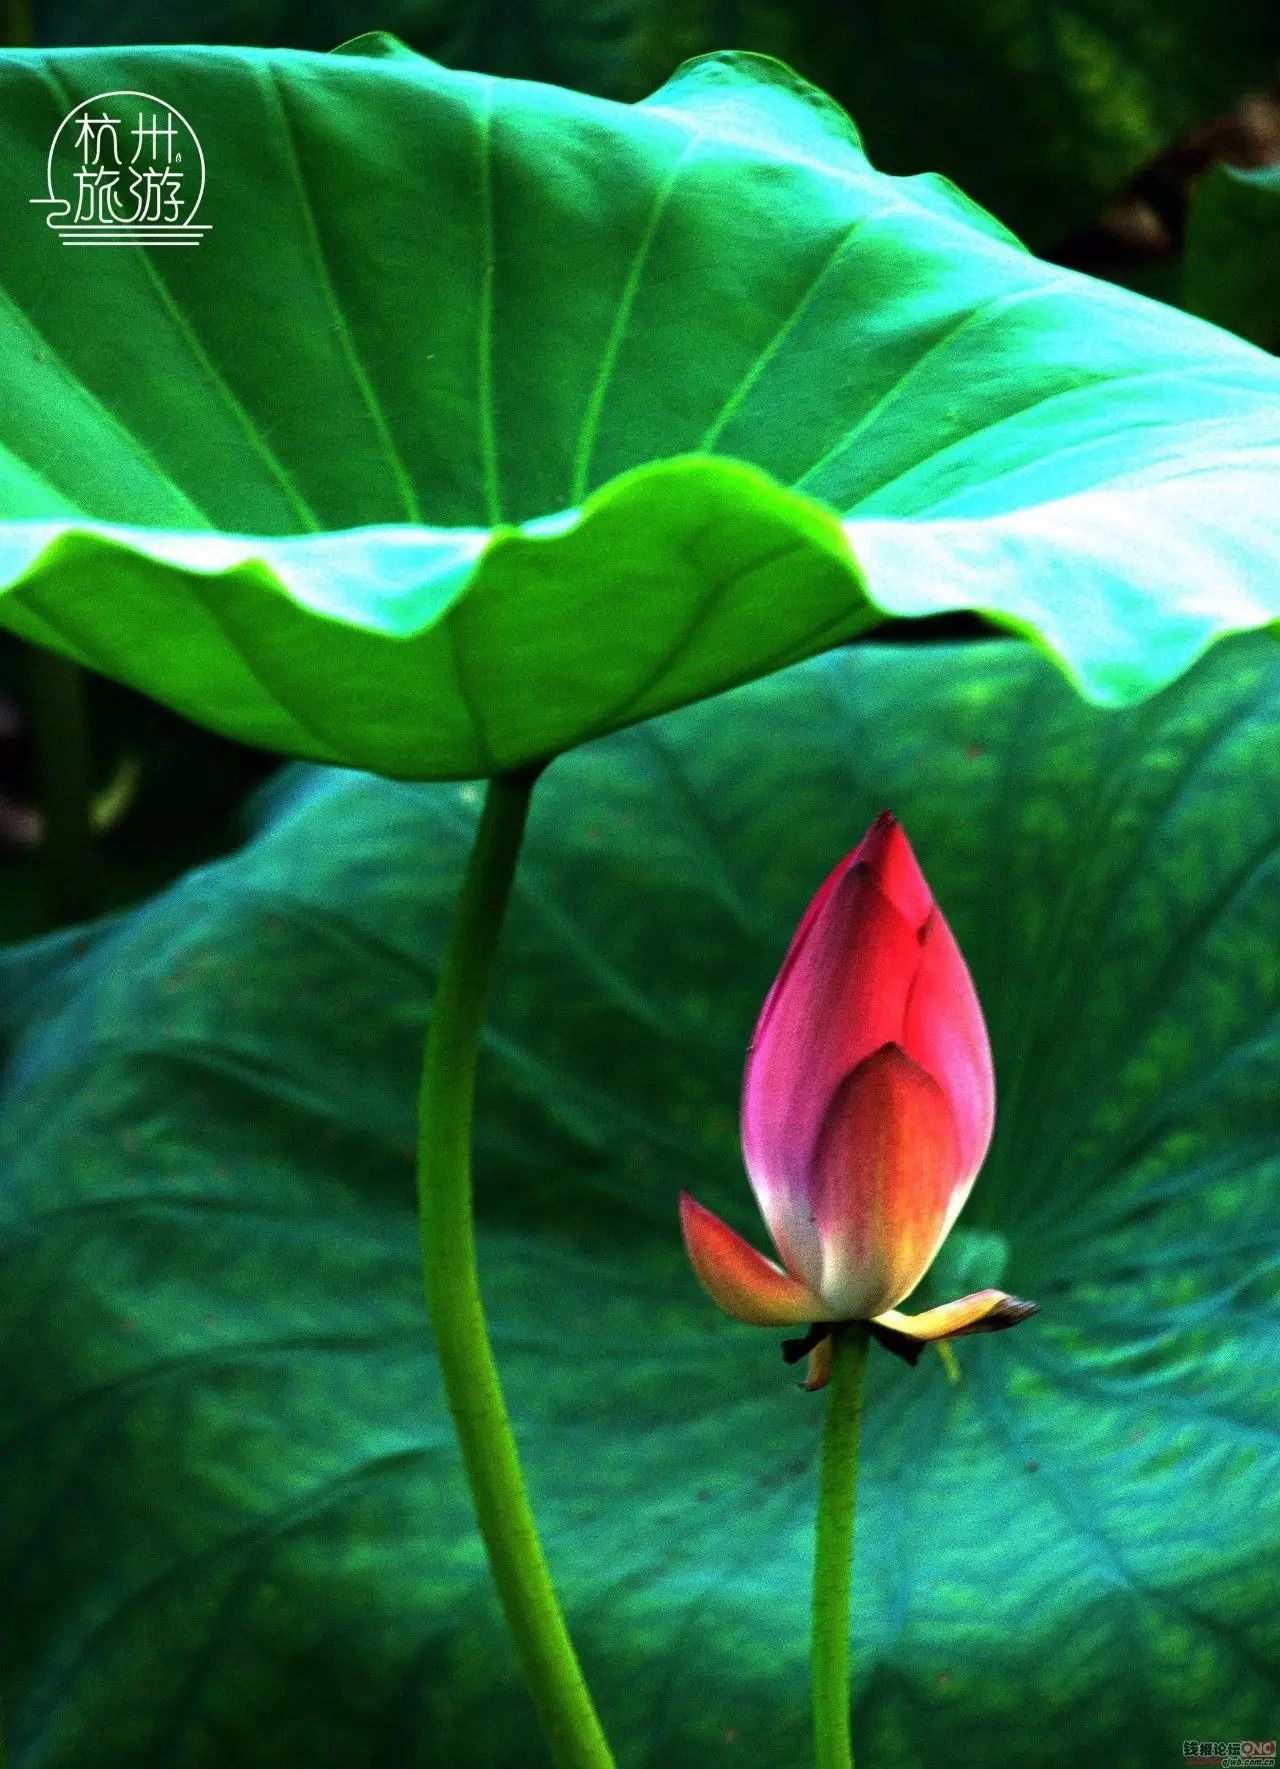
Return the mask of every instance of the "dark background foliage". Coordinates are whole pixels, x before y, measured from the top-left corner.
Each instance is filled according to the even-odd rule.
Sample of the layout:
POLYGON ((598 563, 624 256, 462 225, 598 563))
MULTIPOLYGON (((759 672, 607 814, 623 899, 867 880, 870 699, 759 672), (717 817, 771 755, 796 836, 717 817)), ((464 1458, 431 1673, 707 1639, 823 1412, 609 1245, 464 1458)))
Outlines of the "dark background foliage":
POLYGON ((36 1, 33 30, 44 43, 238 42, 325 50, 365 30, 384 29, 446 64, 559 84, 614 99, 635 100, 658 87, 682 59, 713 49, 744 48, 777 55, 837 98, 857 120, 876 165, 894 173, 942 170, 1041 251, 1094 220, 1101 205, 1164 149, 1272 81, 1280 53, 1280 18, 1271 7, 1182 0, 1154 7, 1141 0, 952 0, 858 0, 846 6, 706 0, 497 0, 467 6, 455 0, 327 0, 165 4, 160 0, 41 5, 36 1))

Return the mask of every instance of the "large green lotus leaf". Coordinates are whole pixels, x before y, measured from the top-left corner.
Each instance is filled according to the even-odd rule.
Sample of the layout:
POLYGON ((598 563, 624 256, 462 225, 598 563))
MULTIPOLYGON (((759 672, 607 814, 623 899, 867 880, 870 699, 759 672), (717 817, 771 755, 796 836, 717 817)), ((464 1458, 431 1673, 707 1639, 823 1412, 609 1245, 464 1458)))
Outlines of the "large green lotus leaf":
POLYGON ((1231 330, 1270 351, 1280 351, 1280 165, 1253 171, 1220 165, 1210 170, 1197 186, 1189 213, 1182 295, 1188 310, 1231 330))
POLYGON ((0 212, 6 291, 0 325, 9 370, 0 439, 0 619, 231 734, 282 750, 401 776, 467 776, 506 769, 802 658, 881 620, 972 609, 1038 638, 1090 696, 1122 703, 1172 680, 1218 635, 1280 616, 1280 367, 1234 338, 1138 298, 1040 262, 946 183, 874 172, 844 114, 780 65, 748 56, 702 59, 636 107, 448 71, 372 38, 358 55, 167 49, 14 54, 0 61, 0 137, 13 189, 40 195, 52 132, 74 102, 116 87, 157 92, 189 118, 204 142, 208 236, 196 250, 66 250, 20 200, 0 212))
MULTIPOLYGON (((668 75, 681 57, 726 46, 772 52, 824 84, 858 117, 879 161, 895 172, 941 167, 1033 240, 1054 245, 1069 228, 1086 225, 1137 170, 1188 129, 1235 104, 1241 93, 1266 80, 1280 51, 1280 11, 1245 1, 1215 7, 1196 0, 1001 0, 933 0, 926 6, 879 0, 837 7, 824 0, 752 0, 751 5, 689 5, 687 0, 508 0, 501 6, 467 4, 467 0, 383 0, 376 23, 444 62, 495 74, 550 80, 617 99, 640 98, 668 75)), ((370 24, 367 0, 111 0, 33 0, 34 36, 42 44, 222 41, 326 49, 370 24)))
MULTIPOLYGON (((518 1434, 573 1628, 625 1769, 807 1764, 806 1607, 821 1400, 798 1390, 771 1334, 720 1317, 686 1268, 675 1219, 681 1185, 763 1240, 738 1159, 735 1114, 743 1053, 760 1001, 813 886, 885 804, 900 812, 971 962, 992 1029, 1002 1108, 993 1156, 920 1301, 993 1280, 1043 1304, 1016 1333, 958 1344, 962 1380, 873 1353, 856 1558, 856 1739, 864 1764, 1061 1765, 1063 1755, 1166 1769, 1186 1737, 1273 1737, 1280 1637, 1272 1571, 1280 1526, 1280 1362, 1275 1251, 1280 1098, 1280 662, 1268 641, 1235 641, 1147 708, 1112 716, 1085 707, 1025 648, 842 652, 565 758, 538 785, 485 1048, 477 1172, 483 1279, 518 1434)), ((528 1769, 544 1761, 473 1530, 423 1318, 410 1171, 417 1056, 446 919, 475 819, 479 789, 303 774, 249 846, 100 932, 7 959, 13 1044, 4 1103, 0 1572, 7 1606, 2 1665, 17 1769, 439 1764, 528 1769)))

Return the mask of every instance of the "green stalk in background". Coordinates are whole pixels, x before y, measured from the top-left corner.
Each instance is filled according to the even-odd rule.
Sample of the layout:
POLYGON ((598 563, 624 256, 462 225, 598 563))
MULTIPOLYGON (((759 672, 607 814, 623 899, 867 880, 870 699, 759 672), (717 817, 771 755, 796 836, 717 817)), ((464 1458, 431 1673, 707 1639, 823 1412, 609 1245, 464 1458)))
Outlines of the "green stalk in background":
POLYGON ((492 779, 460 894, 431 1015, 420 1094, 418 1165, 419 1218, 426 1293, 444 1381, 481 1530, 500 1597, 555 1763, 562 1769, 612 1769, 613 1762, 565 1624, 536 1530, 486 1325, 478 1277, 472 1206, 471 1156, 475 1073, 494 955, 512 883, 535 772, 492 779))
POLYGON ((39 800, 44 822, 44 857, 49 918, 57 925, 87 919, 98 907, 98 857, 93 826, 92 789, 89 737, 83 674, 76 664, 35 644, 27 647, 30 710, 39 774, 39 800))
POLYGON ((852 1569, 859 1438, 869 1334, 864 1323, 853 1322, 835 1328, 820 1469, 815 1549, 812 1627, 812 1681, 816 1769, 854 1769, 850 1732, 850 1642, 852 1569))

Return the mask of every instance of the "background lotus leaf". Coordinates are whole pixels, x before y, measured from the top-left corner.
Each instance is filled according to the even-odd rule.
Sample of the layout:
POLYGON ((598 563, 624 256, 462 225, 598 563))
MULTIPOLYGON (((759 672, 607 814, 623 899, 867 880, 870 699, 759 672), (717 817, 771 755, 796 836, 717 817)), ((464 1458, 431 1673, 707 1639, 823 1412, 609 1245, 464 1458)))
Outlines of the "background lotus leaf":
POLYGON ((1198 186, 1190 212, 1182 293, 1187 309, 1273 352, 1280 350, 1280 167, 1246 171, 1221 165, 1208 173, 1198 186))
MULTIPOLYGON (((736 1148, 737 1087, 753 1017, 813 885, 885 804, 899 812, 971 964, 992 1031, 1001 1104, 994 1152, 920 1302, 993 1281, 1040 1300, 1044 1312, 1014 1334, 958 1342, 958 1386, 931 1354, 916 1371, 873 1356, 856 1565, 856 1739, 865 1763, 1059 1765, 1062 1751, 1164 1769, 1190 1736, 1270 1737, 1280 1650, 1271 1566, 1280 1520, 1280 1334, 1274 1248, 1280 969, 1274 932, 1280 829, 1280 659, 1257 639, 1224 645, 1171 691, 1129 713, 1090 710, 1027 647, 863 648, 822 659, 563 758, 539 781, 484 1056, 478 1172, 483 1277, 519 1436, 571 1621, 625 1769, 723 1763, 754 1769, 807 1761, 806 1611, 820 1402, 799 1392, 771 1334, 730 1323, 702 1296, 678 1244, 675 1197, 684 1184, 763 1243, 736 1148)), ((3 959, 11 1045, 4 1092, 0 1249, 5 1379, 0 1434, 3 1661, 15 1769, 81 1769, 105 1739, 135 1769, 359 1762, 534 1769, 542 1753, 473 1530, 423 1317, 410 1170, 416 1066, 438 956, 480 792, 298 770, 277 787, 250 844, 129 915, 3 959)))

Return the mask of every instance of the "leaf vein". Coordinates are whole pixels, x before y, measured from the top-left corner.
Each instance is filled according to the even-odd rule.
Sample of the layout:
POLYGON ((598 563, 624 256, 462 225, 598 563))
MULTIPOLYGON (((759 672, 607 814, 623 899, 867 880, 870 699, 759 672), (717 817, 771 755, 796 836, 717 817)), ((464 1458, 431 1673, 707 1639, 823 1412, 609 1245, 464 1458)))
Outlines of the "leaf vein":
POLYGON ((625 279, 622 294, 614 315, 596 376, 585 407, 576 444, 569 498, 570 505, 580 505, 588 488, 591 464, 605 402, 654 240, 682 170, 699 145, 699 137, 693 134, 675 158, 667 175, 655 194, 625 279))
POLYGON ((265 70, 266 84, 278 117, 286 150, 286 164, 304 230, 336 338, 361 401, 381 447, 387 469, 410 521, 422 525, 425 520, 413 484, 393 437, 384 412, 356 346, 352 330, 341 305, 325 253, 316 212, 310 196, 280 83, 273 64, 266 58, 255 65, 265 70))

